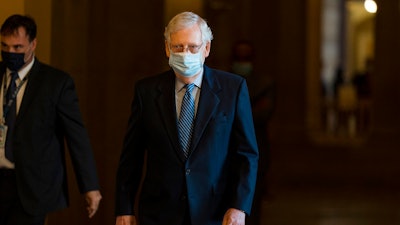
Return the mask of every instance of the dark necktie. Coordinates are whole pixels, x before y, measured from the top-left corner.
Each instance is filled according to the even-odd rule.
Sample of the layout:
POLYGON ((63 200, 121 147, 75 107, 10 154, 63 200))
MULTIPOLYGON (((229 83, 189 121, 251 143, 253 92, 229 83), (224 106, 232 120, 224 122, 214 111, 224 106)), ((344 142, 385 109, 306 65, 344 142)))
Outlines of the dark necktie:
POLYGON ((191 93, 194 87, 194 83, 186 85, 186 91, 184 96, 182 102, 181 110, 178 123, 179 135, 180 142, 181 146, 186 158, 187 158, 189 154, 189 150, 192 134, 193 128, 193 124, 195 113, 195 102, 193 97, 191 93))
POLYGON ((11 75, 11 79, 6 95, 6 106, 2 109, 5 109, 2 111, 6 113, 6 115, 5 122, 8 128, 5 146, 5 155, 8 160, 12 162, 13 162, 12 142, 14 127, 16 116, 16 97, 15 95, 12 103, 9 107, 7 106, 9 102, 13 97, 17 88, 16 81, 18 77, 18 73, 16 72, 12 72, 11 75))

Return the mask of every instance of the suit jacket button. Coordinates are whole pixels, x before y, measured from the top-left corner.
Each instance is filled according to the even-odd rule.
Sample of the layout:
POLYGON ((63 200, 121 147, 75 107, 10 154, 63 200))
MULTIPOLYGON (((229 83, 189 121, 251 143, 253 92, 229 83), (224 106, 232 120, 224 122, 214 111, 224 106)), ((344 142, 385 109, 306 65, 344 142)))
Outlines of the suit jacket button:
POLYGON ((191 171, 189 170, 191 169, 186 169, 186 175, 189 175, 191 171))

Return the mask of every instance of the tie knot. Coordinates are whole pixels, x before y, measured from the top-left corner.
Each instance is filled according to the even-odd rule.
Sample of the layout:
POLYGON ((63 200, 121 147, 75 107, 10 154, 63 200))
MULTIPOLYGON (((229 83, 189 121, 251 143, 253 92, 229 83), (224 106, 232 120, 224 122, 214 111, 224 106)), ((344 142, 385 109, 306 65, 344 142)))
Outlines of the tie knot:
POLYGON ((191 93, 195 85, 193 84, 195 83, 190 83, 192 84, 187 84, 186 87, 186 92, 190 92, 191 93))
POLYGON ((11 80, 14 81, 18 78, 18 73, 14 71, 12 72, 11 72, 10 76, 11 74, 11 80))

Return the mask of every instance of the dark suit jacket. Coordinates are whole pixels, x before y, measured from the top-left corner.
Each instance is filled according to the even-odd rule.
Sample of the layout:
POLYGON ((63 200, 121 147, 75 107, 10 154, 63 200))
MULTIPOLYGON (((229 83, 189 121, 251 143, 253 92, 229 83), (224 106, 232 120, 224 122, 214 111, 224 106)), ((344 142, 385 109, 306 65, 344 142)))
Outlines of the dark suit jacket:
POLYGON ((133 214, 135 195, 139 188, 145 154, 147 159, 145 175, 140 196, 138 217, 142 225, 174 225, 181 224, 186 211, 190 211, 192 225, 221 224, 224 214, 228 208, 236 208, 250 213, 256 179, 258 156, 258 150, 254 132, 252 116, 248 92, 245 80, 238 76, 205 67, 190 153, 189 159, 185 159, 179 143, 175 102, 175 76, 172 70, 159 75, 139 81, 136 86, 130 119, 117 175, 116 215, 133 214))
MULTIPOLYGON (((78 185, 81 193, 99 189, 93 154, 87 133, 82 122, 77 96, 72 78, 63 72, 41 63, 37 59, 28 75, 27 84, 17 117, 13 137, 13 147, 18 193, 23 206, 28 213, 35 214, 42 214, 68 206, 67 180, 65 164, 65 139, 67 144, 76 175, 78 185)), ((0 63, 0 82, 2 82, 6 67, 0 63)))

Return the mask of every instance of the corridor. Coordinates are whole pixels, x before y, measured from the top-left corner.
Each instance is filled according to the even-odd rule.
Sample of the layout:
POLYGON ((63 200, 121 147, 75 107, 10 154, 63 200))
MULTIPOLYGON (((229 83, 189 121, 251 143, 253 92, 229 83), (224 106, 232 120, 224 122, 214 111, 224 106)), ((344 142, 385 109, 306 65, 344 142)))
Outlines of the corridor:
POLYGON ((393 154, 394 150, 389 147, 377 148, 372 143, 349 147, 339 146, 317 146, 301 140, 295 140, 291 143, 280 141, 273 146, 270 172, 268 178, 269 185, 268 196, 263 205, 262 225, 396 225, 400 224, 400 186, 398 181, 400 169, 397 162, 400 154, 393 154))

